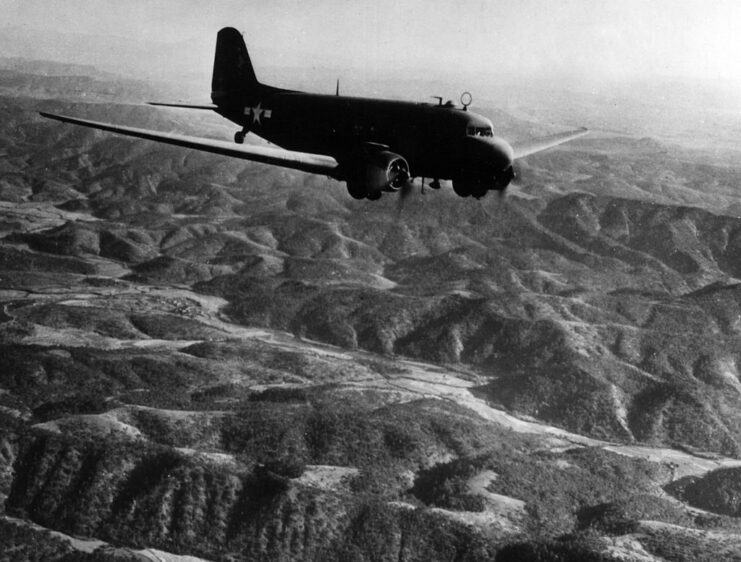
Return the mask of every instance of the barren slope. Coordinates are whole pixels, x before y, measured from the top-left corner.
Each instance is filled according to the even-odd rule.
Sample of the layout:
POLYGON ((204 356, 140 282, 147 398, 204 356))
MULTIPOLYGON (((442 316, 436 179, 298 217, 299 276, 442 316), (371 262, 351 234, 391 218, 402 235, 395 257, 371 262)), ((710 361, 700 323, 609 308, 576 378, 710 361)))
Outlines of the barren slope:
MULTIPOLYGON (((324 179, 105 135, 40 120, 33 111, 44 109, 159 128, 226 136, 229 128, 213 120, 134 106, 50 101, 19 95, 39 87, 19 74, 4 84, 13 95, 1 98, 0 239, 0 495, 4 498, 3 549, 26 557, 47 552, 57 560, 176 555, 207 559, 406 560, 516 560, 524 557, 698 560, 706 551, 738 556, 736 479, 741 439, 739 363, 741 359, 741 220, 731 213, 740 172, 733 163, 704 165, 701 156, 650 141, 603 135, 593 145, 584 140, 525 163, 529 179, 506 202, 458 200, 448 189, 416 196, 398 218, 393 196, 371 203, 351 200, 342 186, 324 179)), ((79 81, 48 78, 43 86, 70 100, 79 81)))

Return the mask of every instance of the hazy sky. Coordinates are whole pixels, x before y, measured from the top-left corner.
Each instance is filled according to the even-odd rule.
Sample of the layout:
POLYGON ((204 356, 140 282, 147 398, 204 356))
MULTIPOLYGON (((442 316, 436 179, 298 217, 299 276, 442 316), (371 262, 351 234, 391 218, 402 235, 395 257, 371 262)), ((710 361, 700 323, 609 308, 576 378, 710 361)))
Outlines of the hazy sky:
POLYGON ((111 34, 139 41, 189 42, 188 49, 197 54, 193 64, 210 67, 215 32, 227 24, 242 30, 254 59, 273 65, 286 66, 383 67, 387 65, 432 69, 438 66, 490 73, 519 70, 527 74, 559 72, 577 76, 627 78, 654 75, 684 76, 741 81, 741 1, 725 0, 560 0, 473 0, 469 1, 415 0, 382 0, 371 2, 332 0, 314 2, 307 0, 163 0, 0 0, 3 25, 91 34, 111 34))

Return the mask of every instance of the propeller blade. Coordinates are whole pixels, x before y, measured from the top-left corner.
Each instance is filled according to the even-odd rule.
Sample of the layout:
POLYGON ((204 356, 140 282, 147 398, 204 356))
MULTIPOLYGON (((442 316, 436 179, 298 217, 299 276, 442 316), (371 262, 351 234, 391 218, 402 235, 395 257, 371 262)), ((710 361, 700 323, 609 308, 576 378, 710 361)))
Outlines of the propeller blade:
POLYGON ((413 191, 414 183, 412 179, 408 179, 402 186, 399 191, 397 202, 397 212, 399 216, 401 215, 406 201, 409 197, 413 191))
POLYGON ((512 163, 512 172, 513 176, 509 184, 502 189, 498 191, 498 197, 500 201, 506 199, 507 189, 511 186, 517 188, 521 186, 522 176, 522 170, 517 163, 512 163))

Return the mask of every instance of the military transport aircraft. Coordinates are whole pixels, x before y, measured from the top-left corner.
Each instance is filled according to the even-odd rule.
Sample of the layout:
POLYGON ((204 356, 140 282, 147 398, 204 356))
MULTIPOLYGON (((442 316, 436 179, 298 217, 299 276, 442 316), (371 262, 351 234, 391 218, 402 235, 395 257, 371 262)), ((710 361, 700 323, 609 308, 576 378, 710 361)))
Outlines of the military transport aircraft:
POLYGON ((490 190, 503 192, 515 177, 513 161, 586 134, 585 128, 518 144, 510 144, 494 135, 491 120, 466 110, 472 99, 467 92, 461 97, 462 109, 451 102, 432 104, 339 96, 313 94, 267 86, 258 82, 241 34, 235 28, 223 28, 217 35, 211 97, 213 104, 199 105, 156 103, 151 105, 212 110, 243 128, 235 134, 234 143, 130 127, 41 112, 43 117, 131 136, 243 159, 251 160, 324 175, 345 182, 352 198, 376 200, 385 192, 401 191, 402 198, 410 191, 413 177, 433 179, 431 187, 440 188, 439 179, 452 180, 454 192, 459 196, 481 198, 490 190), (252 132, 278 147, 242 144, 248 132, 252 132))

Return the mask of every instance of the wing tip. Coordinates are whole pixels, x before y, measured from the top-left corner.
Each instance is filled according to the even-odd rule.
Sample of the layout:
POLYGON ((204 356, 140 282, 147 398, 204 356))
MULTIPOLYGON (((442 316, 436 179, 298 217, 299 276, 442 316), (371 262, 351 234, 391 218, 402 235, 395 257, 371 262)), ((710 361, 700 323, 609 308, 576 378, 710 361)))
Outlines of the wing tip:
POLYGON ((62 120, 63 117, 59 115, 51 113, 44 111, 39 111, 38 114, 43 117, 45 118, 58 120, 62 120))

